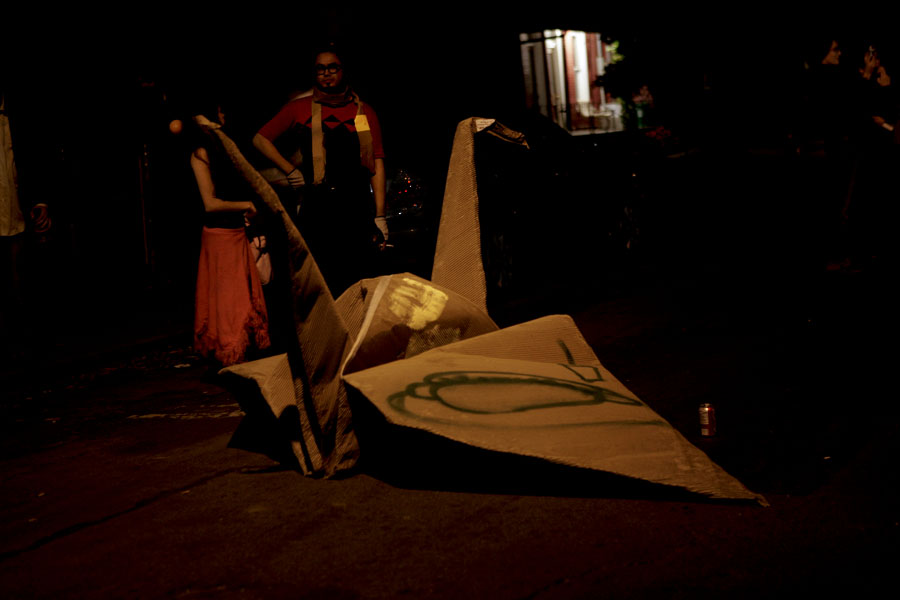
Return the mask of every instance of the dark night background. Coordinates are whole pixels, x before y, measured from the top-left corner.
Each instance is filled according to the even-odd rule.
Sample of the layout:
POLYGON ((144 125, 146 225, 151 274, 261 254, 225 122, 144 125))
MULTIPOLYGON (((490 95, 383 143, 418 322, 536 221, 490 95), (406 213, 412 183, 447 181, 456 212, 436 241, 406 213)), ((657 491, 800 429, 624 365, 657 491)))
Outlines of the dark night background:
MULTIPOLYGON (((407 7, 380 5, 336 7, 250 4, 196 8, 135 7, 129 11, 74 9, 10 19, 14 32, 4 81, 24 205, 48 200, 55 223, 55 249, 40 298, 56 298, 61 283, 69 311, 79 304, 119 310, 137 295, 161 293, 160 303, 184 298, 183 315, 190 311, 201 206, 188 164, 187 137, 170 135, 166 125, 174 118, 185 118, 211 89, 231 100, 233 135, 246 150, 250 135, 276 111, 291 90, 309 88, 310 49, 323 40, 335 40, 346 50, 349 76, 363 98, 376 108, 382 124, 389 176, 401 167, 422 178, 439 199, 456 124, 468 116, 492 117, 551 140, 552 124, 525 112, 518 34, 550 28, 596 31, 621 42, 626 80, 648 82, 658 103, 658 121, 672 131, 682 150, 701 150, 708 156, 742 157, 752 148, 784 153, 800 112, 803 62, 818 60, 823 39, 839 35, 856 43, 882 32, 856 29, 844 15, 824 16, 816 10, 773 13, 760 4, 718 12, 609 7, 548 8, 538 11, 464 3, 407 7), (147 161, 142 189, 140 162, 147 161)), ((753 178, 764 192, 797 184, 770 170, 762 176, 747 165, 729 173, 708 164, 681 173, 680 185, 664 190, 666 205, 736 224, 751 201, 740 179, 753 178), (699 195, 718 203, 716 215, 697 203, 699 195)), ((572 237, 565 224, 598 218, 589 201, 548 197, 547 208, 561 213, 539 235, 548 246, 572 237)), ((593 165, 588 158, 577 164, 580 185, 611 191, 635 166, 619 159, 593 165)), ((609 156, 624 156, 631 148, 628 136, 611 135, 600 142, 609 156)), ((698 229, 720 229, 722 223, 695 223, 698 229)), ((758 219, 769 213, 764 201, 754 210, 758 219)), ((66 309, 53 302, 50 310, 64 319, 66 309)), ((794 218, 803 219, 803 202, 792 208, 794 218)), ((597 223, 597 236, 608 224, 597 223)))
MULTIPOLYGON (((804 65, 820 62, 829 38, 841 38, 845 68, 853 68, 869 38, 897 44, 886 3, 798 7, 756 2, 701 9, 631 3, 481 5, 471 2, 422 4, 192 4, 127 3, 101 9, 88 6, 3 8, 0 86, 6 97, 23 203, 48 202, 54 226, 47 240, 25 233, 22 272, 26 307, 0 317, 0 586, 4 597, 438 598, 712 598, 874 597, 892 586, 898 555, 898 404, 888 390, 893 366, 894 278, 895 168, 877 212, 885 255, 854 270, 828 269, 841 186, 809 124, 804 65), (596 480, 468 454, 397 442, 399 479, 372 471, 332 482, 304 477, 234 443, 244 425, 240 401, 192 350, 193 306, 202 212, 185 137, 170 134, 169 121, 189 116, 197 102, 213 90, 228 95, 235 140, 249 152, 249 135, 273 114, 291 90, 309 87, 309 49, 321 38, 342 43, 354 85, 382 120, 388 174, 407 169, 427 187, 428 219, 438 215, 454 129, 467 116, 493 117, 526 133, 533 149, 526 152, 485 135, 475 138, 483 248, 489 284, 510 273, 502 294, 489 287, 489 314, 500 326, 554 313, 570 314, 596 355, 619 381, 724 469, 770 502, 769 509, 691 499, 633 481, 596 480), (640 131, 574 137, 525 109, 518 34, 556 28, 600 32, 622 45, 621 87, 647 82, 656 100, 657 121, 673 134, 665 149, 640 131), (701 437, 697 407, 710 401, 717 409, 717 436, 701 437), (448 467, 422 470, 414 465, 434 459, 448 467)), ((424 269, 433 259, 426 244, 402 253, 424 269)))

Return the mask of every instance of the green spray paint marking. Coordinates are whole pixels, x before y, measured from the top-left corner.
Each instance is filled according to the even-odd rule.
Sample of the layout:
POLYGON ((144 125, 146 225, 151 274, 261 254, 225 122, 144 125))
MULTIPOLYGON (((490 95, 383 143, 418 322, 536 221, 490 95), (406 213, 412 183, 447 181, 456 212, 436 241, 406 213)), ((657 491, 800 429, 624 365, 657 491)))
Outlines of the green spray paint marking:
POLYGON ((567 362, 570 366, 575 364, 574 358, 571 352, 566 344, 562 339, 558 339, 557 342, 560 347, 566 356, 567 362))
POLYGON ((583 381, 588 382, 600 382, 604 381, 602 376, 598 367, 590 366, 580 366, 575 363, 574 357, 567 345, 562 339, 557 339, 557 343, 565 355, 568 364, 559 364, 569 370, 583 381), (585 377, 584 373, 578 369, 591 371, 593 377, 585 377))
POLYGON ((610 403, 642 407, 642 402, 607 389, 585 383, 541 375, 487 371, 450 371, 428 374, 422 381, 408 385, 404 390, 388 397, 387 402, 394 410, 410 414, 405 405, 408 398, 437 402, 452 410, 473 414, 508 414, 549 408, 610 403), (463 386, 483 387, 485 392, 490 391, 493 402, 488 406, 477 406, 484 395, 464 390, 463 386), (450 392, 463 392, 460 397, 450 392))

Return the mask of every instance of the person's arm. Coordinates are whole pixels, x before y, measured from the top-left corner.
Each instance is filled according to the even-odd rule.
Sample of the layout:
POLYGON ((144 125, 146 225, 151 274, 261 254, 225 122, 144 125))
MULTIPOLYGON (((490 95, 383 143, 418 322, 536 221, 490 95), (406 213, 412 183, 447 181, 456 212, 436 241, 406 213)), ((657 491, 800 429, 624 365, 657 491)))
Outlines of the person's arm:
POLYGON ((389 238, 389 232, 385 216, 386 180, 383 158, 375 158, 375 172, 370 179, 374 195, 375 211, 374 223, 381 232, 383 236, 384 242, 381 246, 382 250, 389 238))
POLYGON ((384 165, 384 161, 380 158, 375 158, 375 171, 370 180, 374 194, 375 212, 376 217, 385 216, 386 182, 386 178, 384 165))
POLYGON ((257 213, 254 205, 251 201, 235 202, 229 202, 216 197, 215 188, 210 171, 208 154, 205 149, 201 147, 194 151, 191 156, 191 163, 206 212, 243 212, 248 218, 253 216, 257 213))
POLYGON ((289 159, 282 155, 272 142, 294 125, 298 107, 297 101, 292 101, 286 105, 267 123, 253 136, 252 143, 255 148, 285 174, 288 184, 295 190, 303 186, 305 182, 302 174, 289 159))
POLYGON ((299 169, 298 169, 280 153, 271 141, 260 133, 256 133, 252 141, 253 145, 267 158, 275 164, 285 175, 287 182, 292 188, 297 189, 304 185, 305 181, 299 169))
POLYGON ((886 121, 883 117, 876 115, 872 117, 873 122, 878 126, 882 127, 888 131, 893 132, 894 130, 894 126, 886 121))
POLYGON ((379 119, 373 109, 367 103, 364 108, 371 132, 374 156, 374 171, 370 177, 370 181, 373 193, 375 208, 375 224, 382 233, 386 242, 389 236, 386 218, 386 176, 384 162, 384 152, 382 144, 382 137, 379 119))
POLYGON ((859 70, 864 80, 870 80, 872 76, 875 72, 880 62, 871 46, 869 50, 866 53, 864 59, 864 67, 859 70))
POLYGON ((252 140, 253 146, 287 175, 295 168, 277 149, 271 141, 260 133, 256 133, 252 140))

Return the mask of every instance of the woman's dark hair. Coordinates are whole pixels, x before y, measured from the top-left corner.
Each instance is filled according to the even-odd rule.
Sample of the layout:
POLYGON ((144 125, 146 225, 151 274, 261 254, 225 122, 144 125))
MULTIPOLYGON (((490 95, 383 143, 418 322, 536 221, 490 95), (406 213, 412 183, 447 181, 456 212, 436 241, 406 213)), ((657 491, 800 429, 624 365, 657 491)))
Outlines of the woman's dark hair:
MULTIPOLYGON (((809 65, 818 65, 827 57, 831 50, 833 42, 837 42, 839 49, 843 52, 846 50, 842 41, 835 35, 819 33, 805 38, 801 58, 809 65)), ((850 57, 846 53, 845 56, 850 57)))
POLYGON ((201 81, 196 89, 186 98, 185 107, 187 112, 186 117, 189 122, 185 123, 186 129, 190 131, 190 144, 192 149, 208 143, 208 135, 201 130, 194 121, 195 115, 202 115, 212 122, 218 123, 220 109, 226 115, 225 132, 234 129, 230 113, 232 104, 231 96, 223 85, 207 81, 201 81))
POLYGON ((210 144, 209 134, 202 130, 193 119, 197 114, 206 117, 210 122, 218 123, 218 114, 220 107, 226 112, 223 104, 217 101, 207 98, 193 103, 188 111, 187 120, 185 124, 185 129, 189 136, 189 144, 192 151, 200 147, 206 147, 210 144))

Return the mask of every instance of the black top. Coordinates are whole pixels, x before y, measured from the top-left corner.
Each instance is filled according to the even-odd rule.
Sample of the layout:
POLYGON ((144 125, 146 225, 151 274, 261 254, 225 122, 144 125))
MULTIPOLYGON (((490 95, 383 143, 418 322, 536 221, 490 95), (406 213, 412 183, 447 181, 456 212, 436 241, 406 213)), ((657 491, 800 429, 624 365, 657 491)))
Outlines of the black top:
MULTIPOLYGON (((223 201, 235 202, 254 201, 255 195, 250 185, 239 173, 223 150, 212 144, 207 144, 205 148, 208 156, 211 175, 215 188, 215 196, 223 201)), ((211 228, 222 228, 235 229, 244 227, 244 217, 241 211, 218 211, 214 212, 205 212, 203 222, 204 226, 211 228)))

